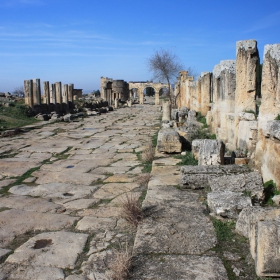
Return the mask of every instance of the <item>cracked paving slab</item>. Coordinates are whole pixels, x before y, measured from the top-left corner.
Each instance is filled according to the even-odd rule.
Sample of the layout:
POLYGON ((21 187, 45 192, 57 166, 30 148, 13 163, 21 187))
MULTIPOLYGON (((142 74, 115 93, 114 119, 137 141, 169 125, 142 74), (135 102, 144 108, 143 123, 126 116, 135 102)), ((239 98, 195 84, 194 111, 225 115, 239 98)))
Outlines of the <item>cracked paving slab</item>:
POLYGON ((7 245, 18 235, 23 234, 30 231, 41 230, 39 231, 50 230, 60 230, 72 226, 78 218, 76 217, 72 217, 61 214, 42 213, 38 212, 20 210, 16 209, 13 209, 0 212, 0 224, 1 228, 0 235, 0 247, 3 247, 7 245))

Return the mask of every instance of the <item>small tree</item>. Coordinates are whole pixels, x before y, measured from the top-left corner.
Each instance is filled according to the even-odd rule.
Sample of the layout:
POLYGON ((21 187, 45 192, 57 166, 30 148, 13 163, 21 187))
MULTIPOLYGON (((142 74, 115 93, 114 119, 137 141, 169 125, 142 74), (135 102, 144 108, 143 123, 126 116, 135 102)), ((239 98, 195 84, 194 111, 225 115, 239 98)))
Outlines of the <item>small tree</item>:
POLYGON ((168 84, 168 94, 170 102, 172 101, 171 90, 171 83, 177 76, 179 71, 183 69, 183 67, 179 60, 179 59, 172 51, 168 50, 160 49, 162 50, 158 50, 148 59, 148 63, 149 69, 154 74, 154 78, 158 80, 163 80, 167 82, 168 84))
POLYGON ((23 98, 21 97, 24 97, 24 91, 23 86, 19 87, 16 87, 14 90, 13 95, 23 98))

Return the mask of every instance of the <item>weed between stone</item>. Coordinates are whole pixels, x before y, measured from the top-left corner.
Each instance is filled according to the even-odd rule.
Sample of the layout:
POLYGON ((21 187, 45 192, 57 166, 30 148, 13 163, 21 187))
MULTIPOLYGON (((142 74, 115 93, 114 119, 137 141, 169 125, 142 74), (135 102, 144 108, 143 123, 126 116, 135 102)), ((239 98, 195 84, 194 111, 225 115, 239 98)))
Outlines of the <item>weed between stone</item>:
POLYGON ((180 159, 181 159, 181 162, 180 162, 175 165, 198 165, 198 161, 194 158, 193 154, 189 151, 188 152, 187 150, 186 155, 178 155, 174 156, 175 158, 180 159))
POLYGON ((127 221, 130 224, 136 227, 137 227, 138 223, 143 219, 143 215, 141 205, 141 201, 138 196, 137 196, 132 193, 128 194, 126 194, 125 198, 122 199, 120 205, 121 208, 120 213, 120 217, 127 221))

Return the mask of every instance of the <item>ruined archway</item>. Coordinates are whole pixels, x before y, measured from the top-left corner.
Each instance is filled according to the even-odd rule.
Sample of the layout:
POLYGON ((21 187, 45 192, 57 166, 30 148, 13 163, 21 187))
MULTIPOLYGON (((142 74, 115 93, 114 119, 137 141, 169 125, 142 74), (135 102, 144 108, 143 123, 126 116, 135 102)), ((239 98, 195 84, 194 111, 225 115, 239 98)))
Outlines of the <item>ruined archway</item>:
POLYGON ((168 85, 166 84, 161 83, 143 82, 129 82, 129 89, 136 88, 138 88, 140 94, 139 99, 140 104, 143 104, 144 102, 144 92, 146 88, 153 88, 154 92, 155 100, 155 104, 158 105, 160 104, 159 95, 160 90, 163 88, 168 88, 168 85))

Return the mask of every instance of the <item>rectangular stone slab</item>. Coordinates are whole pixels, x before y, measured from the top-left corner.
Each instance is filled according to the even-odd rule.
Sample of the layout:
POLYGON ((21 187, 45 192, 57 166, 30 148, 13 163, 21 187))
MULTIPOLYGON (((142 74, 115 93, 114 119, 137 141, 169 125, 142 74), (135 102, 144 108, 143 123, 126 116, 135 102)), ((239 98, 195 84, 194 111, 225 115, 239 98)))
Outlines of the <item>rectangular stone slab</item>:
POLYGON ((190 280, 194 279, 201 280, 228 280, 227 273, 222 262, 219 258, 215 257, 201 256, 179 255, 158 255, 144 256, 140 255, 134 260, 135 266, 132 279, 135 280, 156 279, 173 280, 177 279, 184 280, 190 280))

